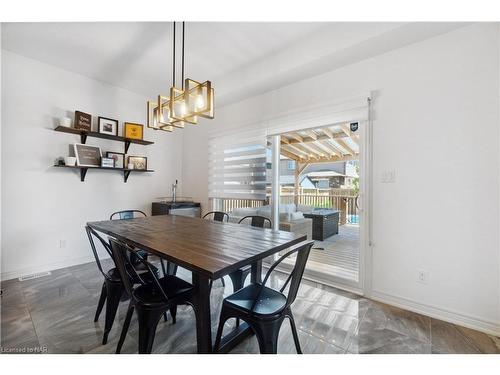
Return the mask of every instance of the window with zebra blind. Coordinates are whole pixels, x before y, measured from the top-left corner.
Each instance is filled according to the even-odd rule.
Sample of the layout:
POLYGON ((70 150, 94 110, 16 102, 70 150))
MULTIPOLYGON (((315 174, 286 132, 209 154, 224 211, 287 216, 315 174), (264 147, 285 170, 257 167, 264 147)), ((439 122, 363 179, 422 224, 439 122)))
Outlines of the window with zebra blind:
POLYGON ((246 200, 266 200, 266 181, 267 139, 264 131, 252 131, 250 132, 242 132, 230 135, 218 136, 213 136, 209 142, 209 198, 243 199, 246 200))

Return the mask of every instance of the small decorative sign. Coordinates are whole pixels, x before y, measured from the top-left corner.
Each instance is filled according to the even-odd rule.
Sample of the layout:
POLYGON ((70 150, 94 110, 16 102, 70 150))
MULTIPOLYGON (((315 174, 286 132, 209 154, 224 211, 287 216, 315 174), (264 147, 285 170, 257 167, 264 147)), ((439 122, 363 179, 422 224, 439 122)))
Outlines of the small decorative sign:
POLYGON ((101 167, 106 168, 115 168, 115 162, 114 158, 102 157, 101 160, 101 167))
POLYGON ((124 125, 124 137, 130 139, 137 139, 142 140, 143 138, 143 125, 141 124, 131 123, 125 122, 124 125))
POLYGON ((100 147, 87 145, 83 144, 74 144, 74 150, 77 161, 77 166, 97 167, 101 167, 101 151, 100 147))
POLYGON ((359 126, 358 123, 359 122, 352 122, 354 123, 350 123, 350 128, 351 132, 355 132, 357 131, 359 126))
POLYGON ((91 132, 91 124, 92 116, 89 114, 79 111, 75 111, 75 129, 83 130, 91 132))

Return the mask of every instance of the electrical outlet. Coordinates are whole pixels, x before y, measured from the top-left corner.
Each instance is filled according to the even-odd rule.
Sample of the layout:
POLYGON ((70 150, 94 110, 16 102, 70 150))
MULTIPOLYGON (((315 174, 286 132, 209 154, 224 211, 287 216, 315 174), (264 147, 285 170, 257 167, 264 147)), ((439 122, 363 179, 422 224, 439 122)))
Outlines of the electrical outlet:
POLYGON ((66 240, 64 239, 60 239, 59 242, 59 248, 64 249, 62 248, 66 248, 66 240))
POLYGON ((417 270, 417 282, 424 284, 428 284, 429 274, 429 272, 419 269, 421 270, 417 270))

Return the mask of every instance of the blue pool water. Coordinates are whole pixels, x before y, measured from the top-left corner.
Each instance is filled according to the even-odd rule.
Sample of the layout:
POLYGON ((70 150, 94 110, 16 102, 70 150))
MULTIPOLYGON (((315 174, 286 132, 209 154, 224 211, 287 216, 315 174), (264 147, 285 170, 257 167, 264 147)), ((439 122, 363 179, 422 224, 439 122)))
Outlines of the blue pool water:
POLYGON ((359 215, 346 215, 348 216, 347 219, 348 223, 355 224, 359 224, 359 215))

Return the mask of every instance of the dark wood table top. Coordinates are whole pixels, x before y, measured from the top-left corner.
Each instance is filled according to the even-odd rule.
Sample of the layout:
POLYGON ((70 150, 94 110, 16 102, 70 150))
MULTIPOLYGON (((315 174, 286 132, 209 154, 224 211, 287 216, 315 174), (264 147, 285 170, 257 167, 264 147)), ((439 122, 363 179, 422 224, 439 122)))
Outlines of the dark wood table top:
POLYGON ((187 269, 204 275, 212 279, 216 279, 236 270, 291 246, 306 239, 306 236, 287 232, 256 228, 246 225, 218 222, 196 218, 170 215, 163 215, 137 219, 91 222, 87 223, 92 229, 106 234, 171 261, 187 269))

